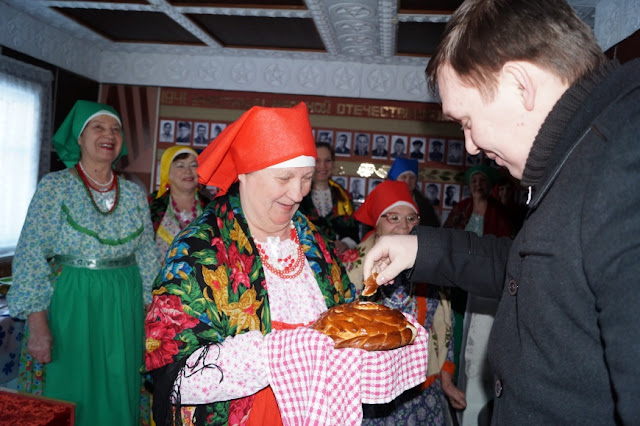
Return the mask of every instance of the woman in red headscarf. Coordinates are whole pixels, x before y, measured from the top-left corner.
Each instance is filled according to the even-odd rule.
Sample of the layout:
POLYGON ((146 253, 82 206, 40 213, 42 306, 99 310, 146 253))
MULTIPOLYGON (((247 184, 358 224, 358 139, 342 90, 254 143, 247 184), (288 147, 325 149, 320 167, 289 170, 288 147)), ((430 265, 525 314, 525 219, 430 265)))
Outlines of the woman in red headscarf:
POLYGON ((198 158, 199 183, 221 188, 217 196, 187 230, 177 237, 167 254, 165 267, 154 283, 153 302, 146 320, 146 367, 154 379, 154 419, 158 425, 171 424, 281 424, 280 412, 269 384, 269 372, 264 336, 273 330, 293 328, 313 322, 329 307, 351 300, 355 291, 334 253, 333 247, 298 210, 299 204, 310 189, 316 157, 316 151, 306 106, 302 103, 292 108, 253 107, 220 134, 198 158))
MULTIPOLYGON (((422 385, 407 391, 388 404, 365 406, 363 425, 409 424, 411 419, 418 424, 444 424, 448 411, 447 397, 455 408, 465 408, 465 396, 453 383, 452 378, 456 367, 453 363, 452 320, 451 303, 446 289, 424 284, 413 284, 399 276, 392 285, 379 287, 375 296, 379 302, 392 308, 398 309, 415 317, 429 332, 429 354, 426 380, 422 385)), ((418 208, 408 187, 403 181, 383 181, 372 191, 354 215, 359 222, 374 228, 355 249, 347 251, 342 257, 351 280, 356 286, 358 295, 362 291, 363 275, 362 264, 365 256, 380 236, 394 234, 407 235, 415 225, 421 223, 418 208)))

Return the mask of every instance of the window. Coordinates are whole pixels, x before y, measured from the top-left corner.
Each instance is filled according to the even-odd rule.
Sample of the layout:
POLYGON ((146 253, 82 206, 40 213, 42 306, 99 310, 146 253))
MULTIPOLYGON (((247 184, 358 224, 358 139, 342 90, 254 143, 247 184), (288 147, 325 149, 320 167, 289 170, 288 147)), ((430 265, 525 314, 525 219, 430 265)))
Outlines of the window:
POLYGON ((2 163, 0 170, 0 258, 13 255, 27 211, 31 199, 35 191, 38 180, 49 168, 49 143, 50 133, 49 124, 51 72, 8 58, 0 57, 0 156, 2 163))

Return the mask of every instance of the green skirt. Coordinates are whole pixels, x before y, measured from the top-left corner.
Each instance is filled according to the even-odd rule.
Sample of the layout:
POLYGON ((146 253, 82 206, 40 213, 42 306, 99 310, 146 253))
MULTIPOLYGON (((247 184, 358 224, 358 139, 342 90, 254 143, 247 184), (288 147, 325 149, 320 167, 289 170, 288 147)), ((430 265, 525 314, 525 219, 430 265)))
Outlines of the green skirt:
POLYGON ((49 324, 53 338, 52 362, 44 366, 43 385, 43 396, 76 402, 76 425, 81 426, 117 426, 139 425, 141 375, 140 371, 143 361, 144 329, 144 313, 141 278, 137 265, 95 270, 64 265, 60 275, 55 281, 49 316, 49 324))

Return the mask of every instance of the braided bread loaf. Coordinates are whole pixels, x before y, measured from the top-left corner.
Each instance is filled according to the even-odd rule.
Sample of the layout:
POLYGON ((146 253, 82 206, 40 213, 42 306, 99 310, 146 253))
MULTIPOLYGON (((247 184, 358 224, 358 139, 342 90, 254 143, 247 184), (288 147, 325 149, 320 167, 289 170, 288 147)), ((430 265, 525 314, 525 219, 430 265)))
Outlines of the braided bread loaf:
POLYGON ((335 342, 334 348, 345 348, 349 347, 358 348, 370 351, 377 351, 395 349, 412 343, 417 334, 417 330, 405 317, 399 310, 375 303, 369 302, 353 302, 334 307, 323 313, 311 327, 331 337, 335 342))

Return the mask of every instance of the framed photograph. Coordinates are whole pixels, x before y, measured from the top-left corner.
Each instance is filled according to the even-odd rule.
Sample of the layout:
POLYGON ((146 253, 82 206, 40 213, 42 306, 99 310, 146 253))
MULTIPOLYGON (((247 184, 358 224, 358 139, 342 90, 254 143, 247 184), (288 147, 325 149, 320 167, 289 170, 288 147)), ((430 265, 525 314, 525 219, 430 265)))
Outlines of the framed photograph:
POLYGON ((360 203, 364 201, 365 195, 365 178, 355 177, 351 177, 349 184, 349 191, 352 197, 354 202, 358 202, 360 203))
POLYGON ((347 177, 345 176, 332 176, 332 180, 346 190, 348 189, 347 182, 347 177))
POLYGON ((193 142, 193 146, 206 147, 210 141, 209 136, 209 124, 202 122, 196 122, 194 125, 195 130, 195 134, 193 142))
POLYGON ((407 140, 408 140, 407 136, 393 135, 391 138, 392 143, 390 157, 391 159, 400 158, 406 158, 407 152, 407 140))
POLYGON ((225 123, 212 123, 211 126, 211 131, 210 136, 211 134, 210 140, 213 140, 226 128, 227 124, 225 123))
POLYGON ((456 184, 445 184, 444 191, 443 208, 448 209, 453 208, 460 200, 460 185, 456 184))
POLYGON ((350 156, 351 152, 351 139, 352 135, 351 132, 336 132, 335 154, 338 156, 350 156))
POLYGON ((418 160, 418 162, 423 162, 425 158, 425 150, 426 148, 425 143, 425 139, 422 137, 412 137, 410 140, 410 151, 409 158, 418 160))
POLYGON ((369 156, 370 152, 370 135, 367 133, 356 133, 354 137, 355 141, 354 140, 353 156, 369 156))
POLYGON ((176 143, 182 145, 191 145, 192 127, 192 122, 186 121, 178 121, 177 125, 178 129, 177 130, 177 134, 176 143))
POLYGON ((328 143, 331 145, 333 141, 333 130, 318 130, 317 135, 316 142, 321 142, 328 143))
POLYGON ((483 156, 482 152, 479 152, 479 153, 475 155, 471 155, 467 153, 465 155, 465 165, 469 167, 474 167, 472 166, 480 165, 482 162, 483 156))
POLYGON ((429 138, 429 143, 428 160, 432 162, 444 162, 444 140, 440 138, 429 138))
POLYGON ((452 140, 448 140, 447 155, 447 164, 454 165, 462 165, 464 158, 464 141, 455 139, 450 139, 452 140))
POLYGON ((159 135, 158 140, 161 142, 174 142, 175 128, 175 120, 161 120, 160 123, 159 135))
POLYGON ((425 196, 432 206, 437 207, 440 205, 441 195, 441 184, 432 182, 426 182, 424 192, 425 196))
POLYGON ((389 136, 382 134, 374 134, 373 139, 372 151, 371 152, 372 158, 381 159, 388 159, 388 154, 389 136))
POLYGON ((374 188, 380 183, 384 181, 383 180, 378 178, 369 178, 368 182, 368 186, 367 195, 371 193, 374 188))

